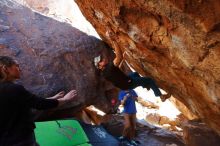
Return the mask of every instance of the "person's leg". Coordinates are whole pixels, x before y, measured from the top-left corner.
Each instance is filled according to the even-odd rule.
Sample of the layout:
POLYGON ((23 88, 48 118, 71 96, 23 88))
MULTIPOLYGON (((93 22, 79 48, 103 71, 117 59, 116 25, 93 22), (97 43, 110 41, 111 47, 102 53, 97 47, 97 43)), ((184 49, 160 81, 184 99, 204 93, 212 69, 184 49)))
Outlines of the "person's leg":
POLYGON ((128 141, 130 141, 134 138, 135 134, 135 130, 133 129, 135 129, 133 119, 133 114, 128 114, 129 126, 127 136, 128 141))
POLYGON ((170 93, 166 94, 162 94, 160 90, 159 89, 159 88, 153 79, 145 77, 139 77, 137 78, 132 78, 131 84, 129 85, 131 89, 133 89, 139 86, 142 86, 144 88, 148 88, 146 89, 150 88, 152 89, 155 95, 155 96, 160 97, 162 102, 163 102, 167 99, 171 97, 171 94, 170 93))
POLYGON ((136 114, 130 114, 130 118, 129 116, 130 120, 131 126, 130 136, 130 139, 133 139, 135 137, 136 133, 135 134, 136 128, 136 114))
POLYGON ((131 78, 142 77, 136 72, 132 72, 127 75, 131 78))
POLYGON ((124 121, 125 119, 124 123, 124 127, 123 131, 122 136, 128 139, 130 138, 130 134, 129 136, 130 133, 129 133, 131 125, 129 117, 129 114, 124 113, 124 121))
POLYGON ((134 88, 139 87, 137 86, 142 86, 144 88, 151 88, 153 91, 155 95, 156 96, 160 96, 162 95, 159 89, 159 87, 158 87, 153 79, 145 77, 135 77, 137 78, 132 78, 131 86, 134 88))
POLYGON ((136 114, 130 114, 131 128, 130 133, 130 137, 129 142, 132 146, 136 146, 140 144, 140 142, 135 140, 134 137, 135 139, 136 131, 136 114))

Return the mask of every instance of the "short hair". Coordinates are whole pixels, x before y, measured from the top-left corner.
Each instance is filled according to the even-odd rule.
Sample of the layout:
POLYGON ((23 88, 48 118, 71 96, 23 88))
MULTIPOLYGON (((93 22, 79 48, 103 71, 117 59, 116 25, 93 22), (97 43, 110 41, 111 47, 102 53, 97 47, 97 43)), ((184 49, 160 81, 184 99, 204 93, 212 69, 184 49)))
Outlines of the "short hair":
POLYGON ((5 80, 7 76, 7 74, 5 72, 5 67, 10 67, 15 64, 16 64, 16 61, 10 57, 6 56, 0 56, 0 82, 6 81, 5 80))
POLYGON ((13 58, 6 56, 0 56, 0 65, 4 65, 8 67, 12 66, 12 65, 16 64, 16 62, 13 58))

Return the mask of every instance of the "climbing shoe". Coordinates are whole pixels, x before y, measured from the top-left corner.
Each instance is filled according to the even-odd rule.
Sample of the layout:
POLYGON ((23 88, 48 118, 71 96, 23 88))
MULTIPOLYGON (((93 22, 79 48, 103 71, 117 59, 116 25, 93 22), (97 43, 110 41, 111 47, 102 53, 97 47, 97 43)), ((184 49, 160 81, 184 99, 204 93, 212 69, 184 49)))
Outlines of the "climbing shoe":
POLYGON ((127 138, 123 136, 122 136, 118 137, 119 142, 120 141, 124 141, 128 139, 127 138))
POLYGON ((171 94, 169 92, 168 94, 164 94, 160 96, 161 101, 163 102, 167 101, 165 100, 171 97, 171 94))

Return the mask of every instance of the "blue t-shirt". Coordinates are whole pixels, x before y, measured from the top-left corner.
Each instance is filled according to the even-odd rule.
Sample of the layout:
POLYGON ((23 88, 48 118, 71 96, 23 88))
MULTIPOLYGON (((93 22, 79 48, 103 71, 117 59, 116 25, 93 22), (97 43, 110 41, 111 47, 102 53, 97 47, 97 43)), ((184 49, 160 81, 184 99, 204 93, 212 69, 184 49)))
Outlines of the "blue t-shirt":
POLYGON ((121 102, 123 100, 125 95, 129 94, 129 95, 126 101, 125 101, 123 113, 131 114, 135 114, 137 112, 135 104, 135 100, 137 97, 137 95, 135 91, 133 90, 123 90, 119 92, 119 96, 118 97, 121 102))

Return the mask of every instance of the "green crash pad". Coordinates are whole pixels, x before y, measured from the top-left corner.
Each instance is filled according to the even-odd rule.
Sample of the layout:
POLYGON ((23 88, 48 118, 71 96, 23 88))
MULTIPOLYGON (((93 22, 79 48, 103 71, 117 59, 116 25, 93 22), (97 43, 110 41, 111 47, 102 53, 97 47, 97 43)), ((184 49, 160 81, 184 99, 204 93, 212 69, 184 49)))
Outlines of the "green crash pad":
POLYGON ((76 145, 79 146, 93 146, 91 144, 85 143, 84 144, 76 145))
POLYGON ((79 121, 71 120, 59 120, 55 121, 37 122, 35 122, 36 127, 35 130, 36 141, 39 143, 40 146, 79 146, 77 145, 84 146, 91 146, 91 145, 87 143, 89 141, 83 129, 79 123, 77 122, 79 121))

